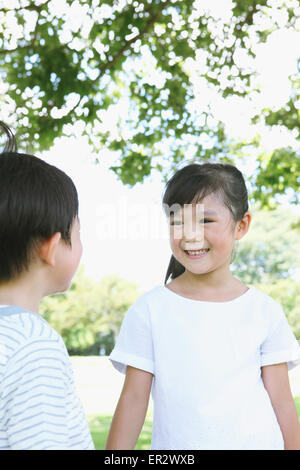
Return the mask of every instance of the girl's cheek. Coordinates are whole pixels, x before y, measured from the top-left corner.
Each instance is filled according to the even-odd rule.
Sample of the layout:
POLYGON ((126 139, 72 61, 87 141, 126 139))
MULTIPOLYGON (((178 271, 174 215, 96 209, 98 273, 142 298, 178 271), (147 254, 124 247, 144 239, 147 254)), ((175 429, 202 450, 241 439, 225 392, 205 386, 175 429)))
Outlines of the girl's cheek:
POLYGON ((180 240, 183 238, 184 232, 183 225, 173 225, 175 226, 171 226, 170 231, 170 237, 175 240, 180 240))
POLYGON ((175 244, 177 243, 177 244, 181 242, 184 237, 185 239, 186 235, 183 228, 176 230, 173 235, 173 239, 175 244))

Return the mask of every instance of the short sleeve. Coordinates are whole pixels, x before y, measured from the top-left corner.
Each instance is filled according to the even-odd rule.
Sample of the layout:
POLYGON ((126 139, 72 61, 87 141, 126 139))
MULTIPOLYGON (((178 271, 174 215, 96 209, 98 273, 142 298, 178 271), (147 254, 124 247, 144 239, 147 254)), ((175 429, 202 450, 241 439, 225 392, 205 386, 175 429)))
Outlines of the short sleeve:
POLYGON ((260 349, 261 357, 261 366, 263 366, 286 362, 288 366, 288 371, 300 364, 300 346, 288 322, 284 312, 281 306, 279 306, 278 313, 275 326, 272 328, 270 333, 262 344, 260 349))
POLYGON ((66 397, 64 356, 57 341, 32 337, 28 340, 17 350, 8 363, 6 371, 2 380, 3 392, 3 410, 6 421, 6 432, 10 449, 21 450, 37 450, 68 449, 68 432, 66 418, 66 397))
POLYGON ((109 357, 114 367, 120 372, 125 374, 127 365, 149 372, 154 374, 154 357, 152 335, 151 323, 147 306, 140 303, 136 303, 130 307, 125 316, 114 348, 109 357))

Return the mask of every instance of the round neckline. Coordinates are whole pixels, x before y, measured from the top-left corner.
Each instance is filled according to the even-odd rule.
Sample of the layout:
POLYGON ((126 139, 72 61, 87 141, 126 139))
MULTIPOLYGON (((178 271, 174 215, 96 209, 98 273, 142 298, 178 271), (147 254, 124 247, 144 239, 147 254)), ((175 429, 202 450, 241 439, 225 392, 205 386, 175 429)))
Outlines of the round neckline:
POLYGON ((230 304, 237 301, 242 300, 251 293, 252 293, 253 287, 254 286, 247 286, 248 288, 249 289, 239 296, 233 299, 232 300, 219 302, 211 301, 198 300, 189 298, 176 293, 164 285, 162 286, 161 286, 164 290, 169 292, 171 296, 190 302, 195 303, 206 304, 219 305, 230 304))

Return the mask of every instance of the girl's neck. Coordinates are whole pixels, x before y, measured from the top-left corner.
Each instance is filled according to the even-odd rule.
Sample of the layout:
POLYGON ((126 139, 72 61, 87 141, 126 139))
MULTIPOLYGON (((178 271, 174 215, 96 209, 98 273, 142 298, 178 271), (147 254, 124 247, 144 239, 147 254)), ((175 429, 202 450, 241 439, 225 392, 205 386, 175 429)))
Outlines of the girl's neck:
POLYGON ((231 292, 238 291, 246 286, 242 282, 233 276, 229 270, 228 276, 224 276, 224 273, 215 273, 211 276, 196 275, 185 270, 185 272, 172 281, 172 287, 176 288, 182 292, 191 296, 201 293, 208 296, 217 297, 231 292))
POLYGON ((180 279, 181 275, 166 286, 168 288, 180 296, 195 300, 211 302, 227 302, 239 297, 243 294, 248 290, 247 286, 237 279, 233 277, 231 284, 222 284, 222 288, 214 286, 207 287, 207 285, 198 283, 197 287, 189 285, 188 286, 180 279))

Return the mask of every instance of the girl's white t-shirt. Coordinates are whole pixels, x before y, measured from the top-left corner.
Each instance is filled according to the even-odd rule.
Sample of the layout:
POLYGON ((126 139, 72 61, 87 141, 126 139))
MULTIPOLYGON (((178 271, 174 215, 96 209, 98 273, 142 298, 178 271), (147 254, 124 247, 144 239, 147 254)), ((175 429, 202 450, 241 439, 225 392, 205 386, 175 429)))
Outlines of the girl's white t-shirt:
POLYGON ((152 394, 154 405, 153 427, 151 449, 236 449, 284 449, 282 434, 268 394, 262 382, 261 366, 287 362, 290 369, 300 363, 300 347, 289 325, 281 305, 269 296, 252 286, 243 294, 233 300, 225 302, 213 302, 193 300, 180 296, 164 286, 158 285, 138 298, 125 315, 117 341, 110 358, 116 369, 125 374, 127 365, 153 373, 152 394))

